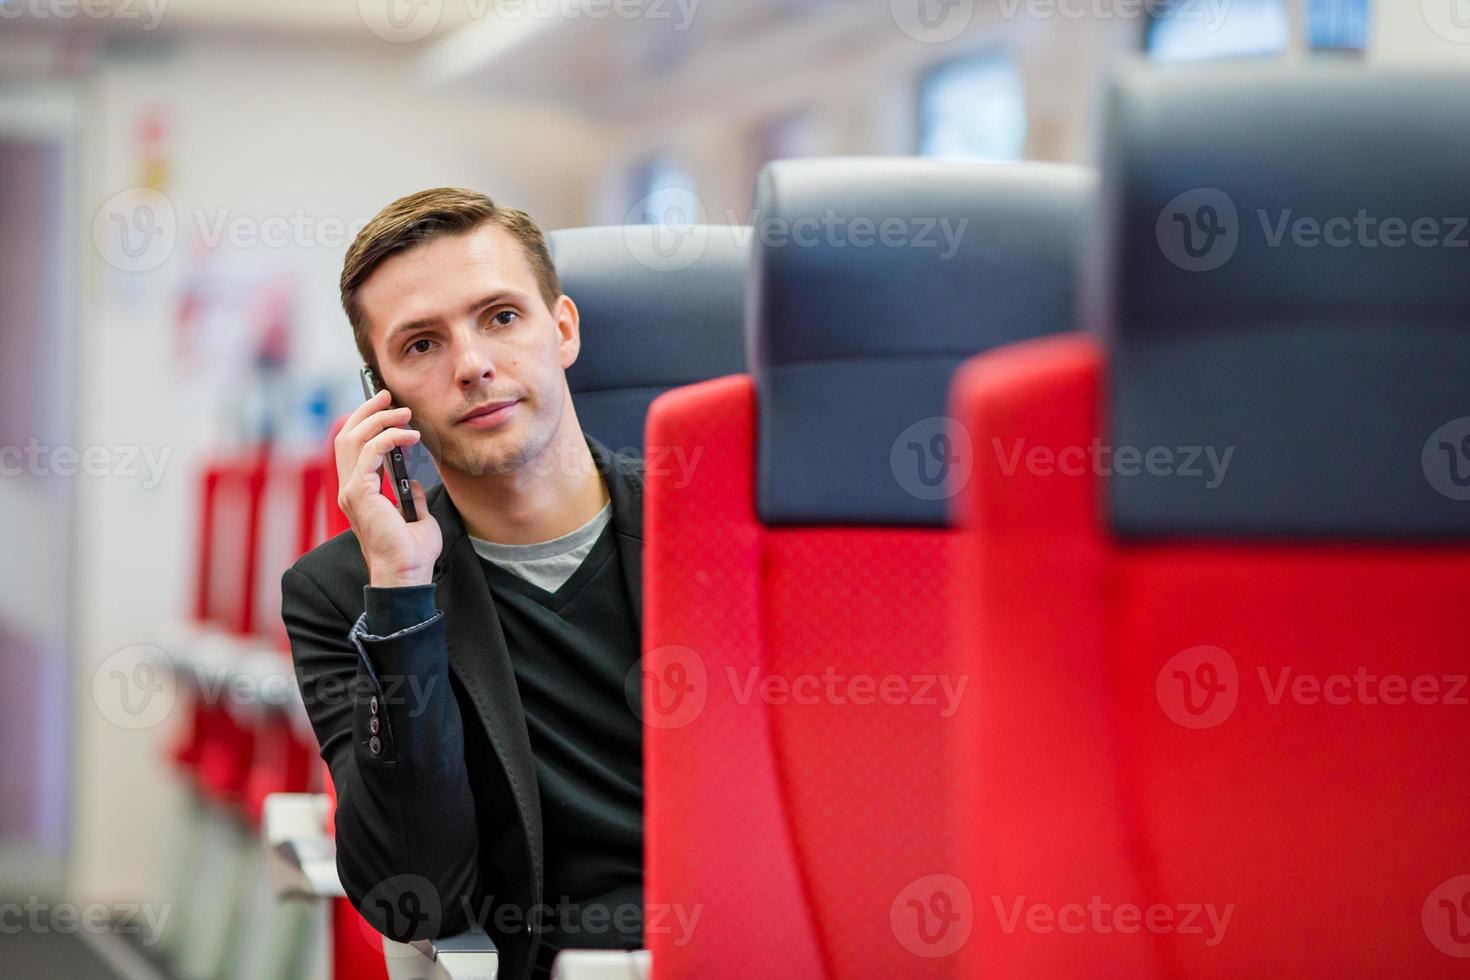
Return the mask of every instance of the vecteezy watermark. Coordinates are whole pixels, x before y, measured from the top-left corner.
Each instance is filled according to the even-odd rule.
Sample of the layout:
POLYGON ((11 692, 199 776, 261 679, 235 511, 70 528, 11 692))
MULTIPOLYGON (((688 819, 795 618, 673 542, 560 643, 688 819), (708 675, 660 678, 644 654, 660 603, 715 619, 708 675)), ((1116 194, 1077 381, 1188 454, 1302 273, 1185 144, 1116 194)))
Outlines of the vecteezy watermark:
POLYGON ((920 500, 945 500, 968 486, 973 468, 970 434, 963 424, 948 416, 932 416, 913 423, 900 432, 891 445, 889 458, 890 470, 899 486, 908 494, 920 500))
POLYGON ((133 188, 116 193, 101 204, 94 216, 92 226, 93 243, 99 255, 106 263, 123 272, 143 272, 158 268, 173 254, 177 238, 177 217, 172 201, 162 193, 151 188, 133 188))
POLYGON ((1145 448, 1130 446, 1108 446, 1096 437, 1087 447, 1074 445, 1057 448, 1043 445, 1028 445, 1024 438, 1013 439, 1008 446, 1004 440, 992 437, 991 445, 1003 475, 1009 477, 1023 469, 1029 475, 1045 477, 1056 475, 1072 477, 1088 475, 1129 477, 1143 475, 1203 480, 1206 489, 1217 489, 1225 478, 1235 447, 1193 446, 1156 446, 1145 448))
POLYGON ((141 479, 142 488, 152 490, 160 484, 173 447, 131 446, 46 446, 33 437, 23 446, 0 446, 0 477, 18 477, 26 474, 35 477, 71 477, 79 474, 90 477, 141 479))
MULTIPOLYGON (((361 914, 359 925, 365 936, 377 944, 377 933, 401 944, 437 936, 443 920, 443 901, 439 891, 428 878, 415 874, 403 874, 390 877, 379 882, 366 892, 356 907, 361 914)), ((384 950, 390 955, 419 955, 413 950, 390 950, 384 950)))
MULTIPOLYGON (((1427 215, 1412 216, 1376 215, 1361 207, 1352 215, 1302 215, 1288 208, 1275 211, 1259 208, 1253 213, 1261 240, 1267 248, 1329 249, 1470 248, 1470 217, 1427 215)), ((1155 233, 1161 251, 1170 262, 1185 271, 1202 272, 1219 269, 1233 257, 1245 233, 1257 231, 1242 223, 1233 199, 1219 188, 1203 187, 1181 193, 1164 206, 1156 220, 1155 233)))
POLYGON ((1470 958, 1470 873, 1449 878, 1434 888, 1426 898, 1421 911, 1421 923, 1426 936, 1434 947, 1446 955, 1457 958, 1470 958))
POLYGON ((0 21, 24 17, 35 20, 71 21, 80 18, 101 21, 141 21, 141 30, 152 31, 159 26, 169 0, 3 0, 0 4, 0 21))
POLYGON ((293 672, 291 665, 272 657, 188 658, 174 657, 156 644, 136 644, 116 651, 102 661, 93 674, 92 691, 94 704, 105 719, 125 730, 143 730, 160 724, 170 717, 183 687, 194 702, 213 706, 278 708, 298 699, 306 708, 362 705, 375 696, 383 707, 402 706, 405 716, 416 719, 428 710, 436 691, 436 678, 425 679, 415 674, 378 673, 376 686, 367 676, 328 674, 312 678, 293 672))
MULTIPOLYGON (((523 908, 515 905, 494 903, 493 898, 483 900, 478 909, 473 909, 468 899, 462 899, 468 917, 477 921, 493 921, 498 928, 508 932, 555 933, 565 936, 604 936, 615 932, 624 935, 668 935, 673 946, 682 947, 690 942, 703 911, 702 902, 687 906, 681 903, 617 904, 578 902, 563 894, 554 903, 544 902, 523 908)), ((585 943, 589 948, 597 944, 585 943)))
MULTIPOLYGON (((1273 708, 1288 704, 1299 706, 1419 706, 1470 707, 1470 673, 1431 673, 1409 674, 1376 671, 1362 664, 1352 670, 1327 673, 1300 672, 1291 666, 1257 666, 1252 675, 1259 686, 1260 702, 1273 708)), ((1156 698, 1166 716, 1184 728, 1199 729, 1215 727, 1230 718, 1246 691, 1236 660, 1221 647, 1202 645, 1180 652, 1166 662, 1156 676, 1156 698)))
MULTIPOLYGON (((445 441, 443 432, 415 424, 411 426, 421 434, 420 444, 431 461, 442 459, 447 448, 453 452, 456 471, 470 475, 522 473, 540 476, 581 472, 589 464, 584 446, 553 446, 533 458, 494 455, 489 448, 445 441)), ((684 489, 691 483, 704 451, 704 446, 663 445, 650 443, 642 447, 625 447, 619 451, 642 455, 644 480, 666 480, 673 489, 684 489)), ((420 454, 408 453, 409 478, 417 478, 417 468, 426 462, 420 454)), ((447 431, 452 440, 457 436, 450 427, 447 431)), ((467 411, 474 406, 466 404, 461 411, 467 411)))
MULTIPOLYGON (((688 945, 704 909, 701 903, 690 906, 679 903, 581 903, 564 894, 555 901, 526 906, 497 900, 493 894, 476 899, 469 895, 443 896, 429 879, 412 873, 389 877, 372 887, 357 906, 363 915, 359 925, 365 936, 376 943, 379 933, 401 944, 437 935, 443 925, 446 909, 457 909, 463 921, 481 923, 507 934, 545 934, 553 931, 563 936, 650 935, 669 936, 674 947, 688 945)), ((388 950, 388 956, 418 957, 411 949, 388 950)), ((586 942, 584 947, 602 946, 606 943, 586 942)))
POLYGON ((957 712, 970 678, 966 674, 956 677, 941 673, 884 673, 843 672, 830 665, 819 672, 769 673, 754 665, 743 669, 728 665, 712 678, 701 656, 691 648, 672 645, 656 649, 635 664, 625 677, 625 697, 637 716, 650 727, 670 729, 686 726, 702 715, 717 683, 723 683, 732 703, 743 707, 757 702, 768 706, 909 706, 935 710, 940 718, 949 719, 957 712))
POLYGON ((656 21, 667 21, 674 32, 683 32, 689 30, 702 0, 465 0, 471 17, 484 16, 484 12, 493 2, 494 18, 502 21, 524 19, 568 21, 573 20, 603 21, 608 19, 656 21))
POLYGON ((725 667, 725 675, 737 704, 746 705, 756 700, 774 706, 793 704, 804 706, 823 705, 874 705, 935 707, 939 717, 948 719, 956 713, 970 677, 966 675, 955 677, 940 673, 887 673, 880 675, 865 673, 843 673, 828 665, 821 673, 800 673, 792 675, 764 673, 757 666, 740 671, 733 667, 725 667))
POLYGON ((1470 416, 1465 416, 1447 422, 1434 431, 1425 442, 1421 455, 1421 465, 1426 478, 1435 491, 1452 500, 1470 501, 1470 416))
POLYGON ((1233 657, 1219 646, 1201 645, 1177 653, 1162 666, 1156 677, 1156 697, 1165 715, 1182 727, 1194 729, 1212 728, 1228 719, 1235 710, 1240 692, 1239 672, 1233 657))
POLYGON ((890 0, 890 13, 895 24, 901 32, 913 39, 924 43, 939 44, 954 40, 966 31, 974 20, 976 9, 975 0, 890 0))
MULTIPOLYGON (((524 20, 559 21, 589 20, 602 21, 612 18, 626 20, 667 21, 675 32, 688 31, 701 0, 455 0, 463 5, 465 20, 476 21, 491 17, 505 25, 524 20)), ((395 43, 410 43, 424 39, 440 25, 444 11, 443 0, 358 0, 359 17, 366 28, 379 39, 395 43)))
MULTIPOLYGON (((801 248, 860 249, 878 248, 932 250, 938 261, 947 262, 957 257, 970 224, 968 216, 956 219, 946 215, 854 215, 827 208, 820 214, 786 215, 726 209, 720 217, 737 243, 747 247, 754 239, 767 249, 801 248)), ((664 188, 648 195, 632 206, 624 220, 624 238, 631 257, 654 271, 675 271, 690 267, 703 255, 708 243, 707 210, 701 199, 687 188, 664 188)))
POLYGON ((366 216, 311 215, 300 207, 288 214, 249 215, 224 208, 196 208, 181 212, 167 196, 150 188, 133 188, 112 196, 100 206, 93 220, 93 240, 99 256, 108 264, 124 272, 142 272, 158 268, 173 255, 181 229, 188 228, 199 243, 213 250, 223 244, 239 249, 341 249, 351 242, 371 218, 366 216))
POLYGON ((951 955, 963 947, 971 935, 974 924, 974 908, 971 894, 965 883, 958 877, 946 874, 929 874, 910 882, 895 897, 890 906, 890 926, 895 937, 904 948, 914 955, 926 958, 939 958, 951 955))
POLYGON ((1192 189, 1173 198, 1161 211, 1156 221, 1155 232, 1160 249, 1169 261, 1185 271, 1200 272, 1217 269, 1230 260, 1239 244, 1240 226, 1238 214, 1232 199, 1221 189, 1205 187, 1192 189))
POLYGON ((1159 19, 1167 18, 1172 22, 1194 22, 1200 31, 1216 32, 1224 23, 1231 0, 998 0, 998 8, 1005 19, 1012 20, 1022 17, 1035 20, 1082 20, 1095 21, 1159 19))
POLYGON ((1423 674, 1375 673, 1365 666, 1359 666, 1351 674, 1342 672, 1327 674, 1298 673, 1288 666, 1271 669, 1259 665, 1257 675, 1267 703, 1274 706, 1289 700, 1293 704, 1308 706, 1322 704, 1336 706, 1355 705, 1441 705, 1455 707, 1470 707, 1470 695, 1466 692, 1470 674, 1423 674))
POLYGON ((1057 905, 1029 900, 1023 895, 1007 897, 992 894, 991 901, 1001 930, 1008 935, 1020 930, 1041 935, 1121 934, 1130 935, 1145 933, 1161 935, 1198 936, 1206 947, 1216 947, 1222 942, 1235 908, 1232 902, 1220 907, 1213 903, 1154 903, 1146 905, 1106 902, 1101 895, 1091 895, 1087 902, 1070 902, 1057 905))
POLYGON ((1470 44, 1470 3, 1465 0, 1420 0, 1421 13, 1425 22, 1435 34, 1447 41, 1459 44, 1470 44))
POLYGON ((105 658, 94 673, 92 687, 94 704, 105 719, 125 730, 142 730, 161 724, 171 713, 177 697, 176 678, 167 654, 159 647, 142 644, 123 648, 105 658))
POLYGON ((364 26, 379 39, 393 43, 411 43, 424 39, 437 28, 443 15, 443 0, 358 0, 359 17, 364 26))
POLYGON ((626 675, 624 686, 625 697, 636 716, 646 725, 663 730, 681 728, 697 719, 703 712, 709 697, 709 678, 703 659, 695 650, 684 646, 668 645, 650 651, 633 666, 626 675))
POLYGON ((141 946, 152 947, 160 941, 173 909, 171 904, 154 905, 147 903, 49 903, 32 894, 23 902, 12 901, 0 902, 0 935, 33 934, 73 934, 82 932, 95 935, 109 933, 136 937, 141 946))
MULTIPOLYGON (((1151 17, 1196 22, 1207 32, 1217 31, 1224 23, 1230 0, 999 0, 994 8, 1003 19, 1095 21, 1129 20, 1140 21, 1151 17)), ((933 44, 947 43, 962 35, 974 22, 978 5, 976 0, 890 0, 890 15, 901 32, 917 41, 933 44)))

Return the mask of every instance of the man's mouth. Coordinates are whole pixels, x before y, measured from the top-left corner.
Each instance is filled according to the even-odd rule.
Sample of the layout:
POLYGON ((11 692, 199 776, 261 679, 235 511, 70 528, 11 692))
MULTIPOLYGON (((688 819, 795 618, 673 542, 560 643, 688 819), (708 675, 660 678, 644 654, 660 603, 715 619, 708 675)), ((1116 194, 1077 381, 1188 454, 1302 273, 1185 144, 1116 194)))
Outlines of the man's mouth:
POLYGON ((472 409, 460 417, 457 424, 479 429, 493 428, 501 424, 513 414, 519 400, 504 400, 485 403, 472 409))

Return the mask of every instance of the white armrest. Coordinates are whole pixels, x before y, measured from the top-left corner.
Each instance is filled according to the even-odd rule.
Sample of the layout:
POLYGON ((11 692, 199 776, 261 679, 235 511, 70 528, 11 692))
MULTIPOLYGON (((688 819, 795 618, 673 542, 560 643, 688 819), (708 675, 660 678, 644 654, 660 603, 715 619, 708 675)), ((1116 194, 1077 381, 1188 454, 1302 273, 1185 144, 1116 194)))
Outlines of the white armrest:
POLYGON ((403 944, 384 938, 384 949, 390 980, 497 980, 499 955, 492 939, 476 926, 468 931, 454 936, 403 944))
POLYGON ((337 873, 335 841, 325 833, 328 802, 325 795, 273 793, 264 800, 262 832, 266 847, 269 876, 278 899, 339 897, 345 895, 337 873))
POLYGON ((566 950, 557 955, 552 965, 552 980, 647 980, 651 975, 651 954, 649 950, 644 949, 635 951, 615 950, 566 950))

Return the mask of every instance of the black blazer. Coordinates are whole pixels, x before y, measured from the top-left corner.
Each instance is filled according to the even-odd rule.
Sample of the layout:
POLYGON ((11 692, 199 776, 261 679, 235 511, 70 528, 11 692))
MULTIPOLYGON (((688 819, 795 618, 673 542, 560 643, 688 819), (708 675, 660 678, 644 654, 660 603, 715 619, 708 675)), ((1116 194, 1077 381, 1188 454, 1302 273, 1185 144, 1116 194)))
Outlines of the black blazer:
MULTIPOLYGON (((440 616, 390 637, 370 641, 352 633, 363 612, 368 570, 354 534, 344 531, 302 557, 282 577, 282 608, 301 694, 338 796, 336 815, 337 867, 348 898, 374 928, 400 942, 461 933, 473 920, 487 930, 500 949, 502 979, 527 977, 540 945, 540 931, 528 917, 543 901, 543 862, 540 799, 527 728, 510 659, 480 564, 454 504, 442 485, 427 493, 428 507, 442 529, 443 548, 434 570, 435 600, 440 616)), ((614 532, 639 630, 642 626, 643 462, 586 440, 610 492, 614 532)))

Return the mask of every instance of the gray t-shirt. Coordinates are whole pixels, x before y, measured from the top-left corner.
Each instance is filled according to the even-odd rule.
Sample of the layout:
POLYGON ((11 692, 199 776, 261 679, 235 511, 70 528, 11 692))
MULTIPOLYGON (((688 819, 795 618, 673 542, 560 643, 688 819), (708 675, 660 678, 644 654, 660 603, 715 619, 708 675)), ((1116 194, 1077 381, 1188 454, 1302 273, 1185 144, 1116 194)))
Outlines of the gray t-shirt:
POLYGON ((611 516, 610 500, 591 520, 568 534, 547 541, 521 545, 500 544, 470 536, 472 546, 479 556, 548 592, 555 592, 575 572, 592 548, 611 516))

